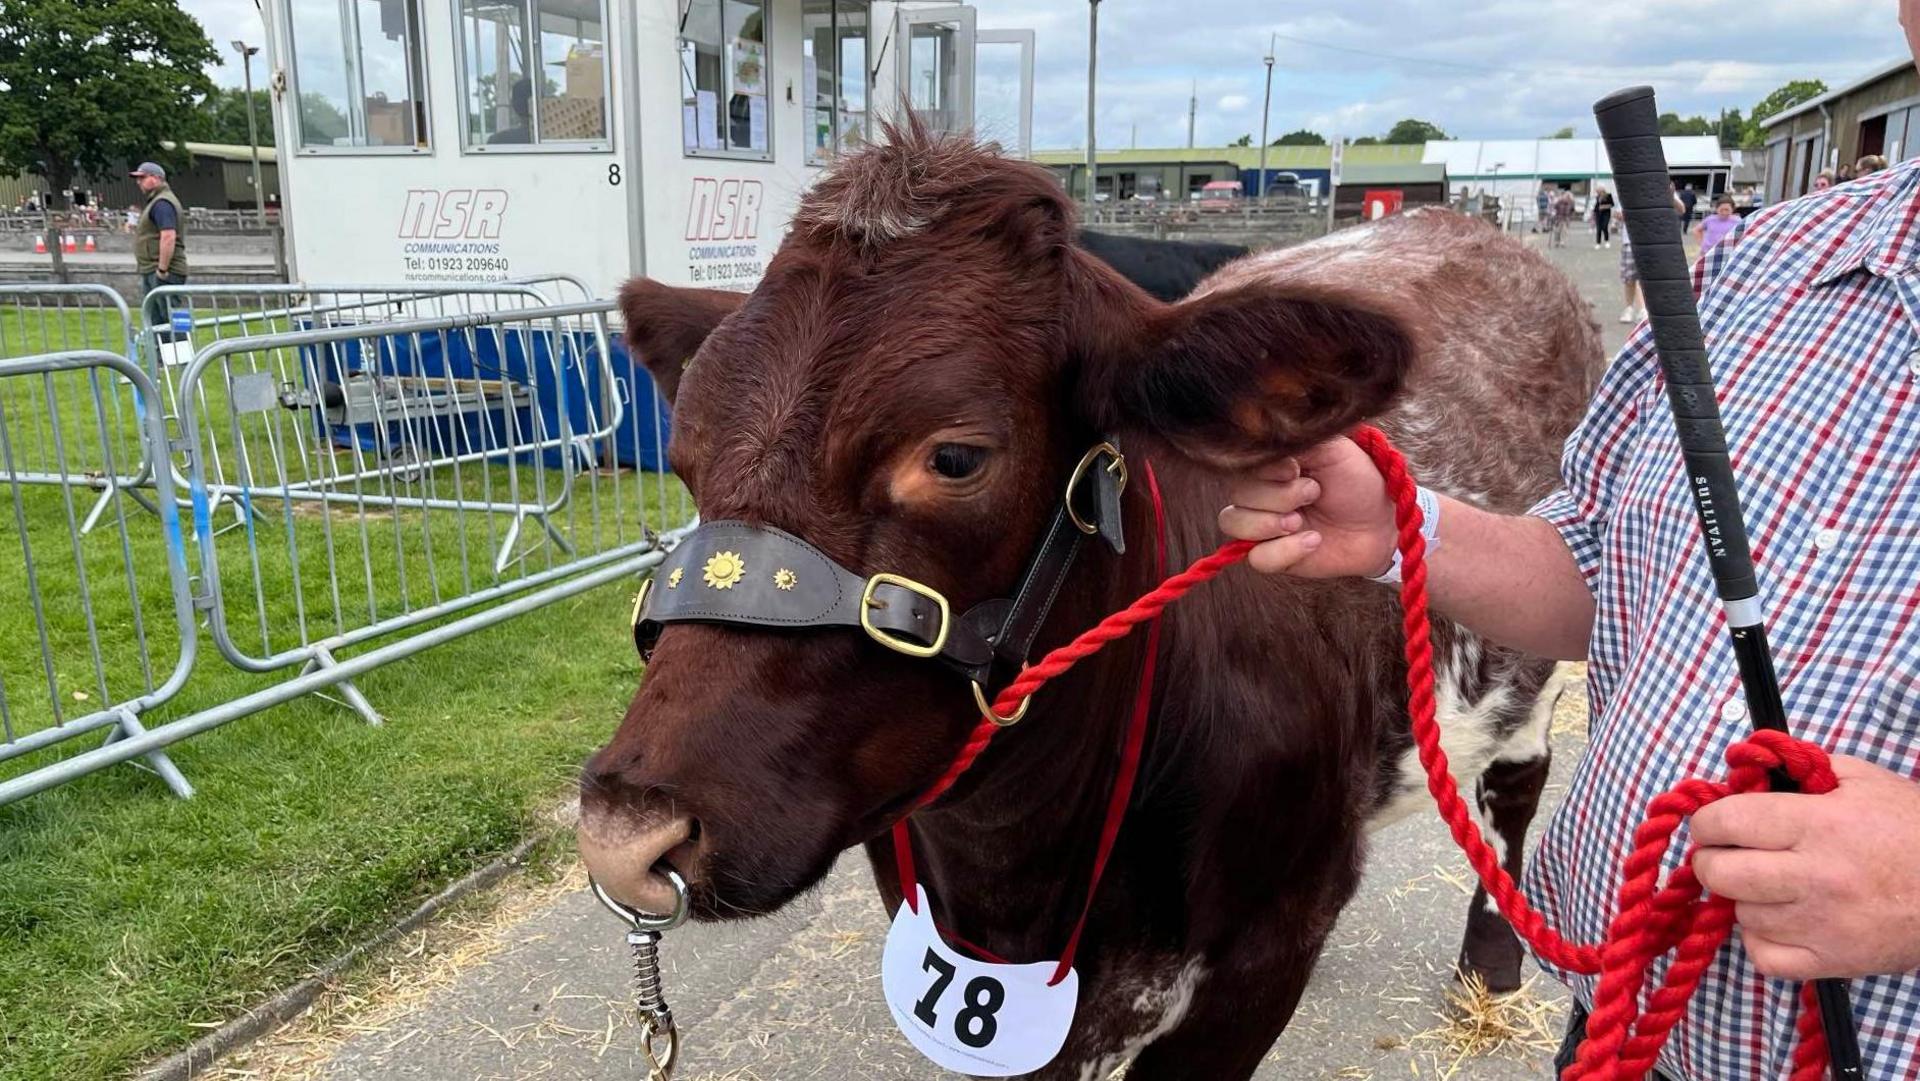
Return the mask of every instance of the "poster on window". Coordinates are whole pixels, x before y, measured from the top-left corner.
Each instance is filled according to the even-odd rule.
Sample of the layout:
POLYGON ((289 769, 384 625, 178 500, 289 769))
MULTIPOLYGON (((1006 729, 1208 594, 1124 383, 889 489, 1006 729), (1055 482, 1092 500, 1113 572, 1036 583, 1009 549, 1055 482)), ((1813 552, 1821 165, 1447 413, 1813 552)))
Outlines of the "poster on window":
POLYGON ((766 92, 766 47, 762 42, 735 39, 732 47, 733 79, 731 90, 734 94, 750 96, 764 96, 766 92))
POLYGON ((747 98, 748 110, 748 144, 751 150, 764 151, 769 147, 767 120, 767 99, 763 96, 755 96, 747 98))
POLYGON ((718 96, 713 90, 698 90, 696 94, 696 121, 699 131, 699 150, 716 150, 724 148, 720 136, 718 96))

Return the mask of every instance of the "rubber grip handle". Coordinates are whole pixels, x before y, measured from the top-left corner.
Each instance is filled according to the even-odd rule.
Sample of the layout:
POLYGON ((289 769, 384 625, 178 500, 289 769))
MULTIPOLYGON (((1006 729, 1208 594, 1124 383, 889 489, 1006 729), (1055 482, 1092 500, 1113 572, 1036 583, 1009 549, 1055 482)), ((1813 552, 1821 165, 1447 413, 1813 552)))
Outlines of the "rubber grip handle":
POLYGON ((1693 292, 1692 277, 1661 140, 1654 90, 1643 86, 1618 91, 1597 102, 1593 110, 1611 163, 1618 201, 1625 211, 1625 223, 1660 364, 1665 372, 1668 395, 1709 560, 1720 598, 1738 602, 1757 596, 1758 588, 1715 393, 1714 382, 1693 292))

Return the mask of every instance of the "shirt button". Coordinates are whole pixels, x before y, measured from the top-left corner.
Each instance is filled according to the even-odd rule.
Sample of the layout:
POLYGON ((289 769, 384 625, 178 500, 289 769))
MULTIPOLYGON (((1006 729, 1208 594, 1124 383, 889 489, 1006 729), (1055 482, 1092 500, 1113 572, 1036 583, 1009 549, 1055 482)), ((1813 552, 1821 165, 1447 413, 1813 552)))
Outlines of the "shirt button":
POLYGON ((1814 537, 1814 545, 1817 550, 1827 550, 1838 545, 1842 537, 1839 529, 1825 528, 1818 531, 1814 537))
POLYGON ((1920 348, 1908 353, 1907 364, 1909 371, 1915 374, 1920 374, 1920 348))
POLYGON ((1724 702, 1720 710, 1720 715, 1723 720, 1729 722, 1738 722, 1744 720, 1747 714, 1747 709, 1744 700, 1735 698, 1724 702))

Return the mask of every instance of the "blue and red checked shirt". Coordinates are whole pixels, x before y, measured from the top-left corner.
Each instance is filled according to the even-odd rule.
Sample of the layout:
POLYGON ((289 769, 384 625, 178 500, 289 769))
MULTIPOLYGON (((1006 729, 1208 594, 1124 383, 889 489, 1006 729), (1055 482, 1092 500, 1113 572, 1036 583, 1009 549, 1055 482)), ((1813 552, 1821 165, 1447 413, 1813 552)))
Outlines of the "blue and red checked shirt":
MULTIPOLYGON (((1695 281, 1789 718, 1794 734, 1920 780, 1920 341, 1920 161, 1755 213, 1734 236, 1702 257, 1695 281)), ((1530 864, 1525 887, 1551 923, 1577 942, 1603 938, 1632 832, 1650 799, 1688 776, 1723 777, 1726 747, 1749 733, 1735 662, 1703 552, 1651 336, 1643 325, 1610 368, 1563 458, 1564 488, 1533 510, 1559 528, 1598 602, 1590 652, 1591 743, 1530 864)), ((1685 1081, 1769 1081, 1786 1076, 1794 1037, 1795 987, 1757 975, 1734 936, 1714 963, 1661 1061, 1660 1070, 1685 1081)), ((1853 1003, 1870 1079, 1920 1081, 1920 972, 1852 981, 1853 1003)), ((1559 973, 1590 1004, 1595 981, 1559 973)))

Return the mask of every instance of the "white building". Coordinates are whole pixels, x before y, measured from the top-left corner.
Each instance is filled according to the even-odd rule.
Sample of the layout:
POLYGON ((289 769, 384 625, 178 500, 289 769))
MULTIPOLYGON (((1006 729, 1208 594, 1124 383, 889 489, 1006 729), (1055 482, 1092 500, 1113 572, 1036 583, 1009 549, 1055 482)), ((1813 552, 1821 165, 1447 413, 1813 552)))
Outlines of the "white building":
POLYGON ((576 275, 604 296, 628 276, 644 274, 675 283, 744 288, 758 280, 803 190, 838 150, 876 135, 887 104, 902 100, 938 129, 971 128, 1022 156, 1030 149, 1033 33, 977 30, 972 7, 837 0, 263 0, 291 268, 296 279, 317 282, 486 281, 558 272, 576 275))
MULTIPOLYGON (((1497 193, 1513 221, 1532 221, 1536 216, 1537 196, 1543 184, 1569 188, 1585 203, 1596 183, 1605 186, 1613 174, 1601 139, 1571 139, 1440 141, 1426 143, 1424 162, 1446 164, 1450 185, 1457 192, 1465 188, 1470 194, 1497 193)), ((1693 185, 1703 198, 1727 190, 1728 178, 1737 163, 1714 136, 1663 137, 1662 144, 1676 183, 1693 185)))

